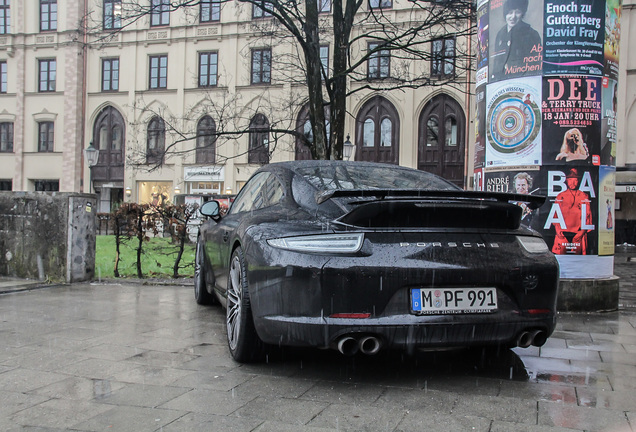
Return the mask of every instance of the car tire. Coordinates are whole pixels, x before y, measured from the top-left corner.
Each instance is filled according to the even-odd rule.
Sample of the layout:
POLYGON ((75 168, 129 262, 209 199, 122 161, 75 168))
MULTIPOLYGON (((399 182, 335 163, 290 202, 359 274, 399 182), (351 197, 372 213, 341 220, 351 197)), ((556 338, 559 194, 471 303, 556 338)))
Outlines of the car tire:
POLYGON ((197 305, 208 305, 217 303, 215 296, 207 291, 207 285, 205 275, 205 255, 203 249, 203 244, 199 238, 196 245, 195 260, 194 283, 194 294, 197 305))
POLYGON ((233 253, 231 258, 228 279, 226 317, 228 344, 231 355, 238 362, 245 363, 262 361, 265 353, 265 346, 258 336, 253 321, 247 279, 247 275, 244 255, 242 250, 239 246, 233 253))

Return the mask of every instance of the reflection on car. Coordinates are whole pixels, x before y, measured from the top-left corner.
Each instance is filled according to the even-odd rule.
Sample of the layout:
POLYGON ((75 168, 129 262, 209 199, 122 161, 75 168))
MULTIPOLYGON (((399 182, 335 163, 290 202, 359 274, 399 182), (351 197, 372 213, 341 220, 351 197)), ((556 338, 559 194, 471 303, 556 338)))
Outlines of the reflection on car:
POLYGON ((415 350, 468 346, 541 346, 555 329, 558 263, 538 233, 520 224, 522 208, 513 203, 524 202, 536 209, 546 198, 526 195, 465 191, 430 173, 386 164, 334 161, 298 161, 269 164, 258 170, 243 187, 225 216, 221 216, 219 202, 206 202, 199 211, 209 218, 200 228, 196 245, 195 298, 198 304, 220 303, 226 310, 228 344, 232 357, 239 362, 261 361, 268 346, 300 346, 337 349, 344 354, 374 354, 383 349, 415 350))

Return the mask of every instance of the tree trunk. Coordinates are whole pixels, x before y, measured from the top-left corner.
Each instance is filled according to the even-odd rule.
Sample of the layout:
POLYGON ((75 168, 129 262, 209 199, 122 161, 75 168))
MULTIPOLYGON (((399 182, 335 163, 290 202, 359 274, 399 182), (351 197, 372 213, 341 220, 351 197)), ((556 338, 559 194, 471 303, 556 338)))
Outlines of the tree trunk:
POLYGON ((136 269, 137 267, 137 277, 141 279, 143 276, 141 264, 142 246, 145 233, 143 229, 143 217, 145 212, 140 208, 137 213, 137 235, 138 241, 136 269))
POLYGON ((330 93, 330 106, 331 146, 330 159, 335 160, 340 160, 343 156, 344 132, 345 127, 347 95, 347 66, 350 35, 356 10, 359 6, 355 0, 346 0, 345 6, 345 10, 342 9, 342 3, 337 1, 333 3, 334 52, 333 57, 333 74, 332 87, 330 93))
POLYGON ((306 78, 308 90, 309 107, 310 121, 314 138, 312 148, 312 155, 314 159, 324 160, 329 158, 328 141, 326 131, 326 124, 323 95, 322 87, 323 83, 321 71, 322 67, 320 56, 320 45, 319 22, 318 5, 316 0, 306 0, 306 20, 304 24, 304 28, 306 40, 306 46, 304 50, 306 66, 306 78))

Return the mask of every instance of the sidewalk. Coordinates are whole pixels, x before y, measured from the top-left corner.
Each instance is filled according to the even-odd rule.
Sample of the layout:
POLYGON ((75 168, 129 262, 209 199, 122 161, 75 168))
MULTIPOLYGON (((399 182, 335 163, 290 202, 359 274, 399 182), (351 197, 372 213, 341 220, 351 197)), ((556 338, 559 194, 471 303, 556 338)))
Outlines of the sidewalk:
POLYGON ((32 280, 26 279, 22 279, 12 278, 0 276, 0 294, 9 293, 19 291, 24 291, 49 286, 43 281, 32 280))

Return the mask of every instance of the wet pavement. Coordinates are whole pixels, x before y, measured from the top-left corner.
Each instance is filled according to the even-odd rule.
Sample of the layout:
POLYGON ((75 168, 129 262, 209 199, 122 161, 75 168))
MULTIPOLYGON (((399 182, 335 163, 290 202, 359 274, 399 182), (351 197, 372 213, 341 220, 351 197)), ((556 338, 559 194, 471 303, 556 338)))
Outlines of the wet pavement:
POLYGON ((616 255, 616 274, 621 277, 620 310, 606 313, 560 313, 556 331, 543 348, 505 350, 420 353, 411 357, 396 353, 381 353, 373 357, 344 357, 331 351, 289 349, 272 355, 265 364, 241 365, 230 360, 226 345, 224 314, 220 308, 196 306, 190 286, 146 285, 132 282, 76 284, 42 288, 38 283, 17 287, 6 280, 0 280, 0 336, 0 431, 252 431, 257 432, 382 431, 609 431, 613 432, 636 431, 636 253, 626 249, 616 255))

